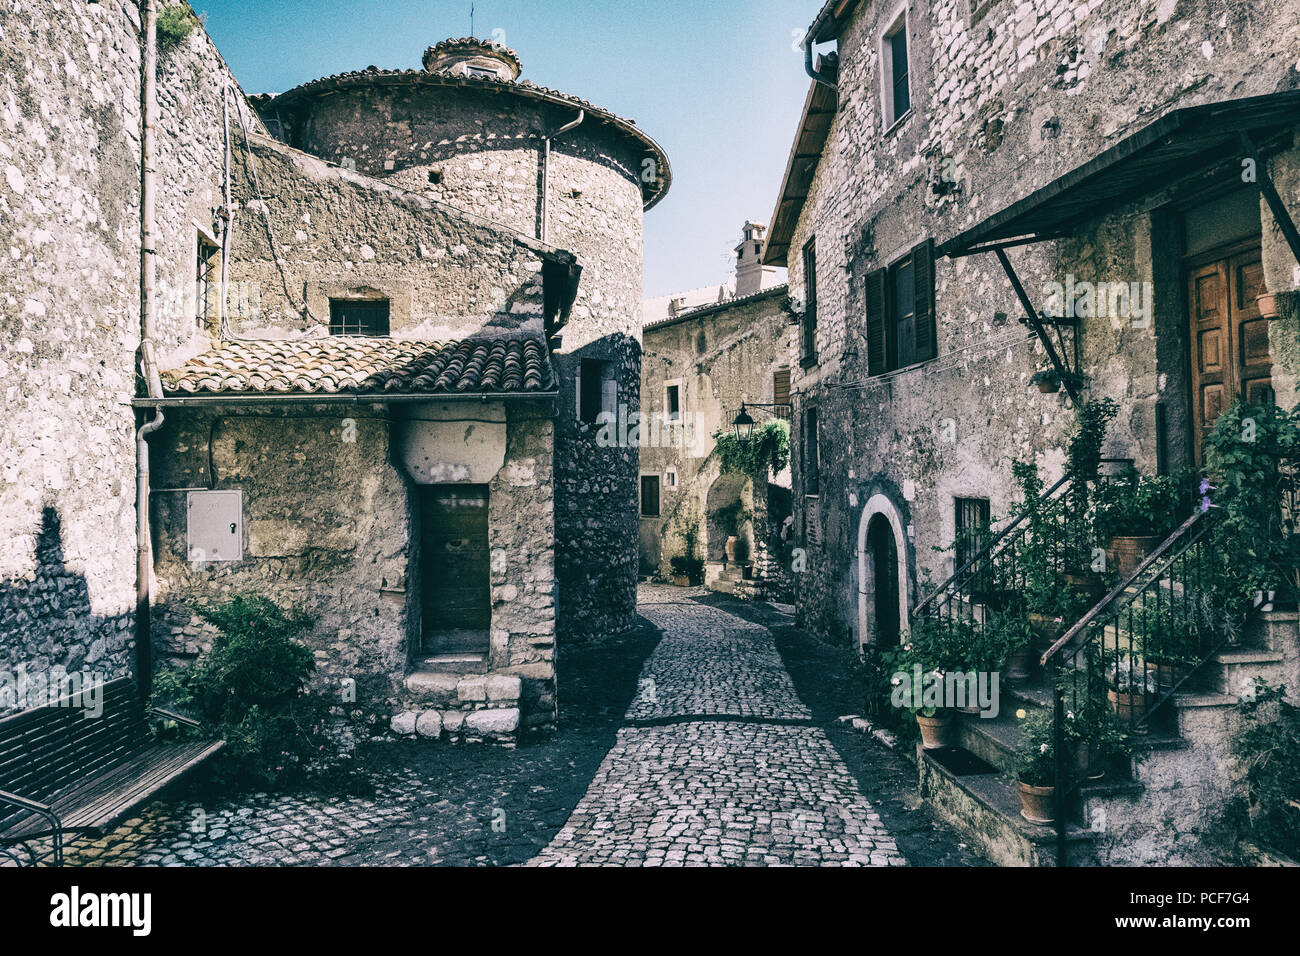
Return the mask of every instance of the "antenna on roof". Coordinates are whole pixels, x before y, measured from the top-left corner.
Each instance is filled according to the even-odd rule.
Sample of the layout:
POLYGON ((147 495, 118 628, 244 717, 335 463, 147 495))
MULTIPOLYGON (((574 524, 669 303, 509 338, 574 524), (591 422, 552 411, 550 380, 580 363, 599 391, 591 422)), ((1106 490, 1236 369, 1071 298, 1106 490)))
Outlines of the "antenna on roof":
POLYGON ((471 6, 471 16, 470 14, 471 24, 470 35, 472 38, 475 34, 474 29, 474 23, 475 5, 472 1, 471 6))

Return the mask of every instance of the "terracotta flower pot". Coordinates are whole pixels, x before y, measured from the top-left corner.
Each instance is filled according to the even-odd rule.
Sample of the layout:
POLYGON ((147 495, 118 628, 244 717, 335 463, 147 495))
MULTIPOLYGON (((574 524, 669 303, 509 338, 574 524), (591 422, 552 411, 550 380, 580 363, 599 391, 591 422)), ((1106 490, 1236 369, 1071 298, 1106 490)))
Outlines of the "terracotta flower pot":
POLYGON ((1054 786, 1041 787, 1031 786, 1018 781, 1018 789, 1022 807, 1021 814, 1028 822, 1039 825, 1049 825, 1055 822, 1054 786))
POLYGON ((929 750, 940 749, 950 746, 951 735, 953 724, 953 717, 951 713, 946 711, 940 711, 933 717, 928 717, 920 713, 916 713, 916 719, 921 731, 923 749, 929 750))
POLYGON ((690 587, 690 579, 688 575, 682 574, 674 574, 672 577, 672 581, 675 586, 682 587, 690 587))
POLYGON ((1186 664, 1160 664, 1155 667, 1154 674, 1157 686, 1162 691, 1170 690, 1187 675, 1186 664))
POLYGON ((737 559, 737 555, 738 537, 734 535, 727 538, 724 546, 724 550, 728 563, 735 563, 737 559))
POLYGON ((1031 626, 1041 639, 1049 643, 1055 642, 1065 631, 1064 621, 1059 621, 1055 618, 1036 612, 1030 612, 1028 616, 1031 626))
POLYGON ((1108 562, 1122 576, 1130 575, 1162 540, 1157 536, 1117 536, 1112 538, 1106 552, 1108 562))
POLYGON ((1104 778, 1105 768, 1097 759, 1098 755, 1094 751, 1090 741, 1086 740, 1079 740, 1075 747, 1076 766, 1080 775, 1091 780, 1098 780, 1104 778))
POLYGON ((1060 381, 1039 381, 1036 385, 1041 394, 1051 394, 1059 392, 1060 388, 1060 381))
POLYGON ((1026 680, 1031 676, 1035 651, 1032 647, 1026 646, 1008 654, 1006 665, 1007 669, 1007 678, 1015 680, 1026 680))
POLYGON ((1262 318, 1269 319, 1274 319, 1279 317, 1279 311, 1277 297, 1275 293, 1267 292, 1256 297, 1256 304, 1262 318))
MULTIPOLYGON (((1146 693, 1132 694, 1110 689, 1108 693, 1108 699, 1117 716, 1123 721, 1131 726, 1146 716, 1150 706, 1152 696, 1146 693)), ((1149 729, 1145 727, 1134 727, 1133 732, 1137 734, 1145 734, 1149 729)))
POLYGON ((1066 583, 1074 590, 1085 596, 1094 604, 1106 595, 1106 588, 1103 580, 1095 572, 1068 572, 1063 575, 1066 583))

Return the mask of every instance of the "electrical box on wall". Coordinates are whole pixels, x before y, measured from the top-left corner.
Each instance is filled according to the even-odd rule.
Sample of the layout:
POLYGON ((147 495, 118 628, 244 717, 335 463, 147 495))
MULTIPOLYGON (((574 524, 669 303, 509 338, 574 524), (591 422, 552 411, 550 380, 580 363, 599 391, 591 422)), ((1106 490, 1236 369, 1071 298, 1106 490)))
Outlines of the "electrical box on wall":
POLYGON ((187 544, 189 561, 197 562, 233 561, 242 559, 242 492, 238 490, 194 491, 188 493, 187 506, 187 544))

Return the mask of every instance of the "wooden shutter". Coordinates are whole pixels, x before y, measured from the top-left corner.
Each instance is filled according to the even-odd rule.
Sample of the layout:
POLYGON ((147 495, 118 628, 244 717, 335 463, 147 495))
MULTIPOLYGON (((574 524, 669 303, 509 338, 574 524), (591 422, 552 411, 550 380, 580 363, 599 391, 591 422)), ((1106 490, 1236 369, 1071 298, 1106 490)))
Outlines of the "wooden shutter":
POLYGON ((789 369, 781 369, 774 372, 773 379, 773 403, 780 405, 790 405, 790 383, 791 373, 789 369))
POLYGON ((924 361, 937 357, 937 332, 935 314, 934 248, 932 239, 928 239, 914 248, 912 255, 915 290, 915 346, 914 361, 924 361))
POLYGON ((877 375, 888 371, 885 330, 885 286, 886 272, 882 269, 873 271, 867 275, 865 292, 868 363, 868 375, 877 375))

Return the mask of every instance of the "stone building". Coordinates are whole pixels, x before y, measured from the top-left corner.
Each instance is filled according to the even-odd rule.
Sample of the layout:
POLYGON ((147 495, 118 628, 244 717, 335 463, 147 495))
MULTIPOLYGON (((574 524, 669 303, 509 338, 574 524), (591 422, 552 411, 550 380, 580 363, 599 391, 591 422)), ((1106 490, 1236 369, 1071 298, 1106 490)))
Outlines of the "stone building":
POLYGON ((737 249, 736 294, 655 320, 644 326, 640 468, 640 548, 642 573, 669 577, 671 558, 686 555, 688 534, 696 538, 698 554, 706 560, 706 584, 728 588, 741 570, 726 567, 725 540, 738 531, 751 558, 759 544, 779 539, 782 522, 790 513, 788 469, 773 477, 772 484, 721 471, 713 437, 719 430, 729 431, 743 403, 784 406, 778 409, 752 409, 755 417, 788 416, 790 367, 788 361, 795 338, 784 284, 761 288, 771 273, 761 266, 765 227, 760 223, 746 222, 737 249), (728 508, 752 515, 738 528, 725 527, 728 508))
POLYGON ((38 3, 27 34, 5 22, 9 126, 28 155, 8 157, 8 246, 25 267, 3 284, 13 328, 3 370, 13 402, 6 483, 12 550, 5 558, 5 660, 33 668, 101 663, 109 677, 149 664, 148 647, 132 662, 133 426, 121 407, 134 393, 138 421, 161 420, 151 440, 152 642, 161 657, 199 654, 210 637, 195 608, 238 592, 256 592, 309 613, 321 686, 342 687, 404 734, 513 740, 521 730, 554 723, 556 636, 598 635, 627 625, 635 607, 636 449, 597 446, 596 417, 639 402, 641 213, 669 188, 667 157, 637 126, 583 101, 521 80, 519 57, 502 46, 468 37, 431 46, 420 70, 366 71, 318 80, 278 96, 247 99, 198 24, 159 51, 159 287, 156 385, 138 390, 133 369, 139 315, 139 19, 134 3, 89 5, 60 21, 53 3, 38 3), (102 241, 86 250, 65 222, 85 222, 102 241), (74 452, 66 431, 75 420, 86 439, 74 452), (49 218, 49 203, 70 204, 62 223, 49 218))
MULTIPOLYGON (((791 295, 802 312, 799 345, 793 357, 796 518, 810 564, 798 587, 800 617, 806 624, 855 644, 897 639, 917 602, 954 571, 952 545, 973 515, 1004 517, 1016 498, 1011 459, 1036 460, 1049 483, 1063 475, 1065 433, 1075 415, 1069 390, 1043 395, 1030 382, 1056 359, 1084 376, 1087 395, 1112 398, 1120 409, 1106 452, 1151 475, 1199 461, 1202 430, 1235 395, 1292 406, 1300 364, 1295 307, 1300 268, 1263 184, 1271 181, 1293 218, 1300 205, 1300 155, 1293 140, 1300 110, 1300 23, 1289 0, 1241 4, 1171 0, 938 0, 929 4, 830 0, 807 33, 807 69, 814 76, 772 221, 765 263, 788 267, 791 295), (1052 321, 1085 285, 1123 289, 1108 309, 1071 309, 1079 323, 1052 321), (1189 291, 1233 298, 1231 310, 1189 317, 1189 291), (1276 293, 1282 321, 1263 319, 1257 297, 1276 293), (1022 317, 1046 312, 1041 335, 1022 317)), ((1181 825, 1197 812, 1194 801, 1168 807, 1181 825)), ((1222 737, 1212 770, 1189 774, 1222 781, 1222 737)))

